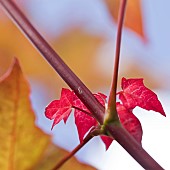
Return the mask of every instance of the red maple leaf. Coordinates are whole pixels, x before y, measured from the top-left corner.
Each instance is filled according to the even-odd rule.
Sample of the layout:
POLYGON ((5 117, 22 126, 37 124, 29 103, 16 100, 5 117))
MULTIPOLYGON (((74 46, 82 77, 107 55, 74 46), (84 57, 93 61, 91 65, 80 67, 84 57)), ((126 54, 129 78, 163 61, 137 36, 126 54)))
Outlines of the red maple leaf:
MULTIPOLYGON (((54 121, 52 127, 52 128, 62 120, 66 123, 67 120, 71 112, 72 108, 74 108, 75 109, 74 114, 75 120, 75 124, 76 124, 79 136, 80 143, 83 141, 84 137, 89 130, 93 127, 98 125, 98 123, 87 108, 81 101, 73 92, 68 89, 63 88, 61 94, 60 100, 55 100, 53 101, 46 107, 45 112, 46 117, 50 119, 50 120, 54 119, 54 121)), ((103 105, 104 105, 106 101, 105 101, 107 96, 101 93, 97 93, 99 94, 94 94, 94 95, 99 102, 103 105)))
POLYGON ((92 115, 87 108, 81 101, 78 97, 73 103, 73 108, 75 105, 78 109, 75 109, 74 115, 75 117, 75 122, 78 132, 80 143, 82 142, 85 135, 90 129, 91 127, 95 126, 99 125, 98 124, 95 118, 92 117, 92 115), (82 109, 80 110, 79 109, 80 109, 82 109))
POLYGON ((128 109, 133 109, 137 106, 147 110, 152 110, 160 113, 164 116, 166 116, 162 106, 156 94, 152 91, 146 87, 145 87, 143 83, 143 79, 130 79, 122 78, 122 84, 121 82, 122 90, 124 91, 119 92, 119 98, 122 102, 123 105, 128 109))
POLYGON ((50 120, 54 119, 54 121, 52 127, 52 128, 57 124, 63 119, 66 124, 66 122, 71 112, 73 100, 74 98, 74 93, 68 89, 63 88, 61 92, 61 95, 60 100, 55 100, 53 101, 46 107, 45 112, 46 117, 50 119, 50 120))
POLYGON ((104 135, 100 135, 100 137, 104 143, 107 151, 108 149, 109 148, 111 144, 114 139, 111 137, 104 135))
POLYGON ((129 110, 121 104, 118 101, 116 104, 116 107, 120 121, 121 123, 124 127, 137 141, 138 142, 141 144, 142 136, 143 133, 141 124, 137 117, 133 114, 131 110, 129 110))
MULTIPOLYGON (((91 128, 98 125, 98 123, 95 118, 92 117, 92 115, 85 105, 81 102, 81 100, 77 97, 78 98, 73 101, 73 106, 75 109, 74 115, 75 117, 75 124, 76 124, 79 136, 80 143, 82 142, 85 135, 91 128), (78 109, 75 108, 80 108, 78 109)), ((107 96, 103 95, 105 94, 99 93, 98 94, 94 94, 94 95, 99 102, 103 105, 105 104, 105 101, 107 96)))
MULTIPOLYGON (((137 141, 138 142, 141 144, 142 136, 143 133, 141 124, 137 117, 131 112, 133 111, 128 110, 128 109, 118 102, 116 103, 116 107, 120 121, 123 126, 137 141)), ((111 144, 114 139, 110 137, 102 135, 101 134, 101 138, 104 143, 105 143, 106 149, 107 150, 111 144)))
MULTIPOLYGON (((118 93, 120 99, 122 103, 118 102, 116 103, 116 107, 120 121, 121 123, 128 132, 141 144, 142 137, 143 131, 142 133, 142 128, 140 122, 136 116, 132 112, 135 107, 138 106, 147 110, 153 110, 160 113, 165 116, 165 113, 159 100, 158 99, 156 94, 144 86, 143 79, 128 79, 122 78, 122 91, 118 93)), ((85 136, 90 129, 99 125, 93 115, 81 101, 74 93, 75 92, 63 88, 61 94, 60 100, 54 100, 46 107, 45 112, 46 117, 50 119, 50 120, 54 119, 53 123, 52 128, 62 120, 66 123, 67 120, 71 112, 72 108, 74 108, 74 112, 75 122, 78 131, 80 143, 82 142, 85 136)), ((101 139, 105 144, 107 150, 114 139, 108 136, 101 135, 101 139)), ((106 97, 103 93, 94 94, 95 98, 104 106, 106 103, 106 97)))

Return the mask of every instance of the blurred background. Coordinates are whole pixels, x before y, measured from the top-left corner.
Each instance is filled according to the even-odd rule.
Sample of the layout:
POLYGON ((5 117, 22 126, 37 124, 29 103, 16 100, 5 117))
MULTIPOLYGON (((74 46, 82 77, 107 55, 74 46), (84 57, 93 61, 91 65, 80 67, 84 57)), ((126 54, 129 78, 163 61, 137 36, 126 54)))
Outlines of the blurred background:
MULTIPOLYGON (((100 92, 108 94, 111 82, 114 58, 117 23, 117 13, 119 5, 119 0, 52 0, 48 1, 44 0, 30 0, 28 1, 16 0, 16 2, 28 18, 62 58, 88 87, 93 93, 100 92)), ((168 19, 170 12, 169 8, 170 2, 167 0, 163 1, 153 0, 135 0, 129 2, 127 6, 127 14, 123 34, 119 75, 119 88, 122 77, 131 78, 144 78, 144 82, 146 86, 156 92, 162 104, 167 115, 166 118, 152 111, 145 111, 138 108, 134 110, 135 115, 138 117, 142 124, 144 134, 142 142, 144 148, 166 169, 170 169, 169 155, 170 149, 169 145, 170 141, 169 135, 170 129, 170 120, 169 116, 170 106, 170 50, 169 46, 170 42, 170 23, 168 19)), ((4 74, 15 56, 19 59, 23 71, 30 84, 31 91, 30 95, 33 107, 37 115, 36 123, 41 129, 53 136, 54 143, 70 151, 79 143, 73 116, 70 117, 66 125, 62 122, 51 131, 52 122, 44 117, 44 107, 52 100, 59 98, 61 87, 68 87, 64 82, 54 71, 32 46, 29 42, 9 19, 0 8, 0 75, 4 74)), ((114 141, 107 152, 103 144, 97 136, 91 141, 81 150, 76 155, 79 160, 88 163, 101 170, 122 169, 142 169, 121 146, 114 141)))

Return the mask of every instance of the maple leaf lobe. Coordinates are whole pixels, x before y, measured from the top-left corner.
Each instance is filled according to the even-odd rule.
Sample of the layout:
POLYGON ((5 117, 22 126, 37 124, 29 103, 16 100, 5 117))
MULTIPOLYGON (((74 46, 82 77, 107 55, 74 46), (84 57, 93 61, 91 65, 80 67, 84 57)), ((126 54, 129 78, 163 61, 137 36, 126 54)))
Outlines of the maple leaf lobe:
POLYGON ((45 116, 49 119, 51 120, 54 119, 57 111, 57 109, 59 106, 58 107, 59 103, 59 100, 55 100, 51 102, 45 109, 45 116))
POLYGON ((108 136, 102 135, 100 137, 104 143, 106 147, 106 150, 108 150, 108 148, 109 148, 111 144, 114 139, 108 136))
POLYGON ((130 79, 122 78, 122 81, 121 86, 123 91, 119 92, 119 98, 122 102, 123 105, 128 109, 133 109, 137 106, 147 110, 152 110, 160 113, 164 116, 166 116, 162 106, 156 94, 145 86, 143 82, 143 79, 130 79))
POLYGON ((45 112, 45 116, 51 120, 54 119, 54 121, 52 127, 52 128, 62 120, 66 123, 67 120, 71 112, 73 99, 74 93, 68 89, 62 88, 60 100, 55 100, 53 101, 46 107, 45 112))
MULTIPOLYGON (((89 130, 93 127, 98 125, 98 123, 95 118, 92 117, 92 115, 85 105, 81 102, 81 100, 77 97, 73 102, 73 106, 74 106, 81 109, 81 110, 75 109, 74 115, 75 117, 75 124, 76 124, 79 136, 80 143, 82 143, 82 142, 84 138, 84 137, 89 130), (88 116, 87 112, 88 113, 90 114, 88 116), (83 111, 81 111, 82 109, 83 111), (84 110, 85 112, 83 112, 84 110), (86 111, 87 113, 85 113, 86 111)), ((106 101, 105 101, 107 96, 101 93, 96 93, 98 94, 94 94, 94 97, 104 106, 106 101)))
POLYGON ((136 140, 138 142, 141 144, 142 137, 143 133, 141 124, 137 117, 133 114, 131 110, 129 110, 119 102, 117 102, 116 105, 116 107, 120 121, 121 123, 124 127, 136 140))
POLYGON ((80 109, 81 109, 81 110, 76 109, 75 110, 74 114, 76 127, 77 127, 80 143, 82 143, 83 140, 85 135, 90 129, 92 127, 97 125, 97 121, 91 116, 86 114, 87 113, 82 112, 85 111, 91 114, 89 110, 87 108, 81 101, 79 98, 78 98, 73 101, 73 106, 75 106, 79 108, 80 109), (80 111, 82 110, 83 110, 84 111, 80 111))

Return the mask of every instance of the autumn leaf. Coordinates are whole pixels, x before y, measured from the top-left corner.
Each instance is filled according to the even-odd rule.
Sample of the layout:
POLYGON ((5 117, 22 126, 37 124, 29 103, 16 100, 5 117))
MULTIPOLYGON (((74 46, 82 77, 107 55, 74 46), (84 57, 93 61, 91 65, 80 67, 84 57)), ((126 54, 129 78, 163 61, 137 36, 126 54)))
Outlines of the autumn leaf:
POLYGON ((85 135, 90 129, 91 127, 95 126, 99 125, 98 124, 95 118, 92 117, 92 115, 87 108, 81 101, 78 97, 73 103, 77 108, 79 108, 79 109, 76 109, 75 110, 74 114, 75 118, 75 122, 77 129, 79 137, 80 142, 81 144, 83 140, 85 135), (86 113, 84 113, 83 111, 88 112, 86 113), (88 113, 89 113, 90 114, 86 114, 88 113), (81 109, 81 110, 79 110, 80 109, 81 109), (82 111, 81 111, 82 110, 84 110, 82 111))
MULTIPOLYGON (((121 123, 126 130, 135 138, 135 140, 141 144, 142 138, 143 133, 141 124, 137 117, 133 114, 131 110, 129 110, 121 104, 119 103, 121 102, 117 102, 116 105, 117 112, 121 123)), ((106 147, 106 151, 108 149, 114 139, 110 137, 106 136, 103 136, 102 134, 101 138, 104 143, 106 147)))
MULTIPOLYGON (((75 117, 75 123, 78 131, 80 143, 82 143, 82 142, 84 138, 84 137, 89 130, 93 127, 97 126, 98 124, 98 123, 94 117, 92 115, 85 105, 81 102, 81 100, 77 97, 73 102, 73 106, 75 109, 74 115, 75 117)), ((106 96, 100 93, 98 94, 94 94, 94 95, 99 102, 104 105, 105 103, 106 96)))
MULTIPOLYGON (((137 106, 147 110, 152 110, 160 113, 165 116, 166 116, 161 104, 157 97, 157 95, 149 89, 145 87, 143 83, 143 79, 130 79, 122 78, 122 84, 121 82, 122 91, 118 92, 119 98, 121 100, 122 104, 119 102, 116 103, 116 107, 119 118, 122 125, 141 145, 142 135, 143 133, 141 124, 137 117, 132 113, 133 109, 137 106)), ((82 143, 84 137, 89 130, 93 127, 97 127, 98 123, 95 118, 93 118, 92 114, 75 94, 71 91, 67 89, 62 89, 60 100, 55 100, 48 105, 45 111, 46 117, 50 119, 54 119, 55 125, 63 119, 65 122, 70 114, 72 108, 74 108, 75 123, 78 131, 80 143, 82 143), (56 105, 58 107, 52 107, 56 105)), ((99 102, 105 107, 107 96, 101 93, 93 94, 99 102)), ((105 145, 107 150, 114 139, 108 136, 101 135, 101 138, 105 145)))
POLYGON ((35 117, 32 109, 30 103, 29 97, 30 91, 29 86, 27 82, 23 76, 17 59, 15 59, 13 64, 8 71, 0 80, 0 129, 0 169, 5 170, 9 169, 12 170, 16 169, 19 170, 25 170, 30 169, 33 165, 37 163, 41 157, 50 139, 48 135, 44 134, 39 128, 35 126, 35 117))
MULTIPOLYGON (((131 29, 139 35, 144 39, 146 39, 143 26, 143 20, 141 6, 141 0, 129 0, 131 1, 127 1, 127 5, 125 19, 125 26, 131 29)), ((118 20, 118 13, 120 5, 121 0, 105 0, 105 1, 112 16, 117 23, 118 20)))
MULTIPOLYGON (((50 170, 54 168, 60 160, 62 160, 65 156, 69 154, 68 152, 63 149, 62 149, 58 147, 53 144, 50 143, 45 151, 45 152, 40 161, 33 169, 30 170, 50 170)), ((75 157, 73 157, 63 165, 60 169, 63 170, 69 170, 67 169, 73 168, 75 170, 84 170, 82 169, 89 170, 96 170, 93 167, 82 163, 79 163, 75 157)))
MULTIPOLYGON (((81 144, 83 140, 88 131, 93 127, 97 127, 99 125, 95 118, 94 118, 92 114, 76 95, 71 91, 68 89, 63 88, 61 94, 60 100, 55 100, 53 101, 46 107, 45 112, 46 117, 50 119, 50 120, 54 119, 54 121, 52 127, 58 123, 62 120, 66 121, 71 112, 71 108, 74 108, 74 112, 75 122, 77 129, 79 137, 79 138, 81 144)), ((117 102, 117 110, 120 120, 120 121, 126 130, 140 143, 141 143, 142 135, 142 128, 140 122, 132 112, 132 111, 128 109, 121 104, 117 102)), ((106 98, 107 96, 101 93, 98 93, 93 95, 103 106, 106 104, 106 98)), ((113 140, 114 139, 108 136, 101 135, 101 138, 104 143, 106 147, 106 151, 108 149, 113 140)))
MULTIPOLYGON (((65 124, 71 112, 71 109, 74 108, 75 123, 78 131, 80 143, 82 142, 84 137, 86 134, 90 129, 91 128, 98 125, 98 124, 95 118, 94 119, 92 115, 90 112, 87 108, 81 101, 73 92, 68 89, 63 88, 61 92, 61 95, 60 100, 55 100, 53 101, 46 107, 45 112, 46 117, 50 119, 51 120, 55 119, 54 120, 52 127, 52 128, 62 120, 64 120, 65 124)), ((99 102, 103 105, 105 104, 106 95, 99 93, 98 94, 94 94, 94 95, 99 102)))
POLYGON ((111 144, 114 139, 111 137, 105 135, 101 135, 100 137, 105 145, 107 151, 108 149, 109 148, 111 144))
MULTIPOLYGON (((121 82, 122 91, 118 92, 119 98, 122 103, 118 102, 117 101, 116 105, 118 116, 123 127, 141 144, 142 136, 143 133, 141 124, 137 117, 133 113, 133 109, 137 106, 147 110, 152 110, 160 113, 165 116, 165 113, 159 100, 158 99, 156 94, 149 89, 145 87, 143 83, 143 79, 130 79, 122 78, 122 84, 121 82)), ((92 114, 76 95, 71 91, 67 89, 62 89, 60 100, 54 100, 46 107, 45 112, 46 117, 50 119, 50 120, 54 119, 52 127, 58 123, 62 120, 66 121, 71 113, 71 109, 74 108, 74 112, 75 122, 77 128, 79 139, 81 144, 83 140, 88 131, 93 127, 97 127, 99 125, 95 118, 94 118, 92 114)), ((107 96, 101 93, 93 94, 99 102, 105 107, 107 96)), ((108 136, 101 135, 101 138, 105 145, 107 150, 114 139, 108 136)))
MULTIPOLYGON (((27 77, 28 77, 35 82, 35 81, 43 86, 48 89, 48 96, 53 97, 60 94, 60 90, 64 85, 59 76, 56 76, 56 73, 49 65, 39 54, 33 47, 25 37, 21 33, 18 29, 8 18, 4 20, 0 20, 0 74, 1 76, 9 66, 13 57, 16 55, 23 67, 23 70, 27 77)), ((97 88, 102 87, 110 84, 109 77, 102 73, 101 67, 99 62, 97 62, 98 49, 100 48, 102 44, 105 40, 102 36, 90 34, 86 32, 81 28, 76 28, 66 31, 61 34, 57 37, 47 38, 50 43, 61 57, 69 66, 83 81, 87 86, 93 90, 97 88)))
POLYGON ((82 79, 85 84, 91 89, 95 89, 98 87, 102 87, 106 85, 109 85, 110 81, 109 80, 109 76, 103 74, 102 69, 101 71, 100 64, 97 62, 98 58, 98 51, 103 44, 107 40, 102 36, 94 35, 87 32, 82 29, 82 28, 77 27, 71 29, 57 37, 56 38, 52 43, 57 52, 72 69, 80 79, 82 79))
POLYGON ((153 111, 161 113, 164 116, 166 116, 162 106, 156 94, 152 91, 146 87, 145 87, 143 83, 143 79, 130 79, 122 78, 122 84, 121 82, 122 89, 123 91, 118 92, 119 98, 127 109, 133 109, 137 106, 147 110, 153 110, 153 111))
POLYGON ((1 70, 1 74, 5 72, 9 66, 13 57, 15 56, 19 56, 18 57, 23 66, 24 72, 26 72, 28 74, 36 73, 40 73, 40 69, 39 68, 40 67, 41 68, 43 61, 45 64, 45 61, 44 61, 38 57, 38 53, 32 46, 25 37, 24 37, 13 23, 7 19, 3 19, 5 20, 0 20, 0 32, 1 36, 0 41, 0 60, 1 64, 3 63, 3 65, 1 65, 2 69, 1 70), (38 64, 39 67, 36 66, 38 64), (32 68, 31 66, 32 64, 32 68))
MULTIPOLYGON (((116 103, 116 107, 119 119, 123 127, 141 144, 142 136, 143 133, 141 124, 137 117, 132 113, 133 109, 137 106, 147 110, 152 110, 160 113, 165 116, 165 113, 159 100, 158 99, 156 94, 149 89, 145 87, 143 83, 143 79, 130 79, 122 78, 121 87, 122 85, 122 91, 118 92, 119 98, 121 100, 122 104, 119 102, 116 103)), ((76 95, 71 91, 67 89, 62 89, 60 100, 54 100, 46 107, 45 112, 46 117, 50 119, 55 119, 52 127, 58 123, 62 120, 66 121, 71 112, 71 108, 74 108, 75 123, 78 131, 80 143, 82 143, 83 140, 88 131, 93 127, 97 127, 99 125, 95 118, 94 118, 92 114, 76 95)), ((101 93, 96 93, 98 94, 94 94, 95 98, 105 107, 107 96, 101 93)), ((101 135, 101 138, 105 145, 107 150, 114 139, 108 136, 101 135)))
MULTIPOLYGON (((98 122, 96 120, 92 115, 85 105, 81 102, 81 100, 77 98, 77 99, 73 101, 73 106, 77 106, 76 107, 81 109, 82 110, 76 109, 75 110, 75 114, 74 112, 75 118, 75 124, 76 124, 79 136, 80 143, 82 142, 84 137, 89 130, 93 127, 98 126, 98 122), (86 111, 86 113, 81 111, 81 110, 86 111), (87 114, 88 113, 90 114, 87 114)), ((98 94, 94 94, 94 97, 104 106, 106 102, 106 98, 107 96, 101 93, 96 93, 98 94)))
POLYGON ((13 58, 16 55, 23 67, 23 70, 27 77, 28 77, 32 80, 36 81, 42 85, 43 85, 47 86, 49 90, 48 92, 49 94, 53 94, 54 89, 55 90, 57 91, 56 86, 56 84, 61 87, 64 85, 56 75, 52 68, 50 68, 48 64, 39 54, 33 47, 20 31, 9 19, 5 18, 4 20, 0 20, 0 36, 1 34, 0 41, 0 75, 4 74, 10 65, 13 58))
POLYGON ((73 92, 72 92, 68 89, 63 88, 61 94, 60 100, 55 100, 50 103, 46 108, 45 113, 46 117, 52 120, 53 118, 54 120, 52 127, 52 128, 57 124, 63 119, 66 124, 66 122, 71 112, 72 105, 74 94, 73 92))
POLYGON ((116 107, 120 121, 123 126, 135 139, 135 140, 141 144, 142 137, 143 133, 141 124, 137 117, 133 114, 131 110, 129 110, 121 104, 118 101, 116 104, 116 107))
MULTIPOLYGON (((0 134, 0 169, 5 170, 26 170, 30 169, 35 170, 41 169, 40 170, 52 169, 68 152, 58 147, 51 143, 51 137, 45 133, 35 125, 35 116, 33 111, 31 105, 29 98, 30 91, 29 86, 22 73, 19 63, 16 58, 8 71, 4 76, 0 78, 0 134)), ((92 170, 93 168, 87 165, 79 163, 74 157, 60 169, 68 169, 68 167, 73 167, 77 170, 86 169, 92 170)))

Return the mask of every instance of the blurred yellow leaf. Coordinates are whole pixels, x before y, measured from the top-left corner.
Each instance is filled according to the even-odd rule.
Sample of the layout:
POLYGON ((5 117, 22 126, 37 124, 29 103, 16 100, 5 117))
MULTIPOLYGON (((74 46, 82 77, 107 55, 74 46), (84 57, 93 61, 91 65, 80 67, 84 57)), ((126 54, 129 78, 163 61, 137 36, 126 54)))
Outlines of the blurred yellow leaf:
POLYGON ((108 77, 103 74, 101 69, 99 66, 97 53, 99 49, 104 41, 103 37, 91 35, 87 33, 82 31, 82 30, 78 28, 76 29, 70 30, 67 32, 58 37, 53 43, 56 50, 59 54, 68 64, 79 77, 88 87, 92 89, 101 87, 102 86, 108 85, 109 79, 108 77))
MULTIPOLYGON (((129 0, 128 2, 127 0, 127 5, 125 17, 125 26, 131 29, 138 34, 143 38, 145 39, 146 38, 144 32, 143 24, 143 20, 141 6, 141 0, 129 0)), ((111 14, 117 23, 118 16, 118 13, 121 0, 105 0, 106 3, 111 14)))
POLYGON ((29 96, 30 91, 28 84, 24 78, 21 71, 18 61, 17 62, 16 58, 13 64, 5 75, 1 78, 0 85, 0 169, 5 170, 24 170, 29 168, 36 163, 40 158, 44 150, 49 142, 50 138, 39 129, 35 125, 35 117, 32 109, 30 105, 29 96))
MULTIPOLYGON (((119 84, 121 84, 121 79, 122 77, 131 78, 143 78, 144 80, 145 85, 150 88, 155 89, 162 88, 164 87, 164 83, 162 82, 166 82, 165 81, 163 76, 158 79, 156 75, 152 72, 149 70, 152 68, 148 67, 143 68, 142 63, 141 65, 142 61, 138 60, 134 60, 133 58, 133 61, 125 61, 128 66, 127 68, 120 72, 119 80, 119 84)), ((127 58, 129 57, 127 56, 126 56, 127 58)))
POLYGON ((16 56, 18 57, 20 61, 23 66, 23 69, 25 73, 30 75, 34 74, 36 75, 38 74, 39 76, 45 73, 44 69, 46 66, 46 62, 40 57, 38 53, 33 47, 30 43, 22 34, 18 29, 12 22, 7 19, 3 19, 5 20, 0 20, 0 35, 1 33, 0 42, 0 62, 3 63, 0 72, 1 74, 5 72, 5 71, 9 66, 13 57, 16 56))
MULTIPOLYGON (((26 75, 43 84, 49 88, 48 93, 50 96, 54 96, 54 90, 58 95, 64 83, 59 77, 56 73, 38 53, 33 47, 30 43, 22 34, 15 25, 11 23, 8 19, 5 20, 0 20, 0 35, 1 33, 0 42, 0 74, 2 75, 9 66, 11 61, 14 56, 17 56, 23 66, 23 70, 26 75)), ((97 53, 105 38, 95 35, 89 34, 78 28, 79 29, 73 29, 63 33, 58 37, 53 39, 52 43, 56 50, 60 55, 61 57, 73 70, 82 80, 87 86, 93 90, 97 88, 100 88, 104 86, 109 84, 109 78, 103 74, 97 62, 98 58, 97 53)))
POLYGON ((20 62, 23 67, 23 71, 25 75, 43 85, 44 87, 44 85, 48 88, 48 92, 49 96, 53 96, 55 90, 56 91, 60 91, 61 87, 63 87, 63 83, 56 73, 42 57, 26 38, 24 36, 20 31, 9 19, 5 18, 4 20, 0 20, 0 71, 0 75, 1 75, 6 71, 10 64, 13 57, 17 56, 20 62))
MULTIPOLYGON (((23 75, 17 59, 15 59, 13 64, 5 75, 0 78, 0 170, 23 170, 34 169, 35 166, 42 170, 43 168, 41 165, 51 168, 51 164, 53 166, 56 164, 57 160, 62 158, 67 152, 53 145, 52 150, 51 147, 50 136, 45 134, 42 130, 35 126, 35 116, 30 104, 29 95, 30 93, 29 86, 23 75)), ((69 164, 73 166, 74 165, 82 168, 87 166, 81 165, 74 158, 69 164)))
MULTIPOLYGON (((68 152, 60 148, 59 148, 52 144, 49 144, 49 145, 44 155, 38 165, 33 168, 32 170, 50 170, 55 167, 55 166, 64 156, 68 154, 68 152)), ((84 170, 82 169, 89 170, 94 170, 96 169, 88 165, 82 163, 78 163, 78 162, 75 157, 73 157, 65 163, 60 169, 63 170, 73 169, 76 170, 84 170)))

